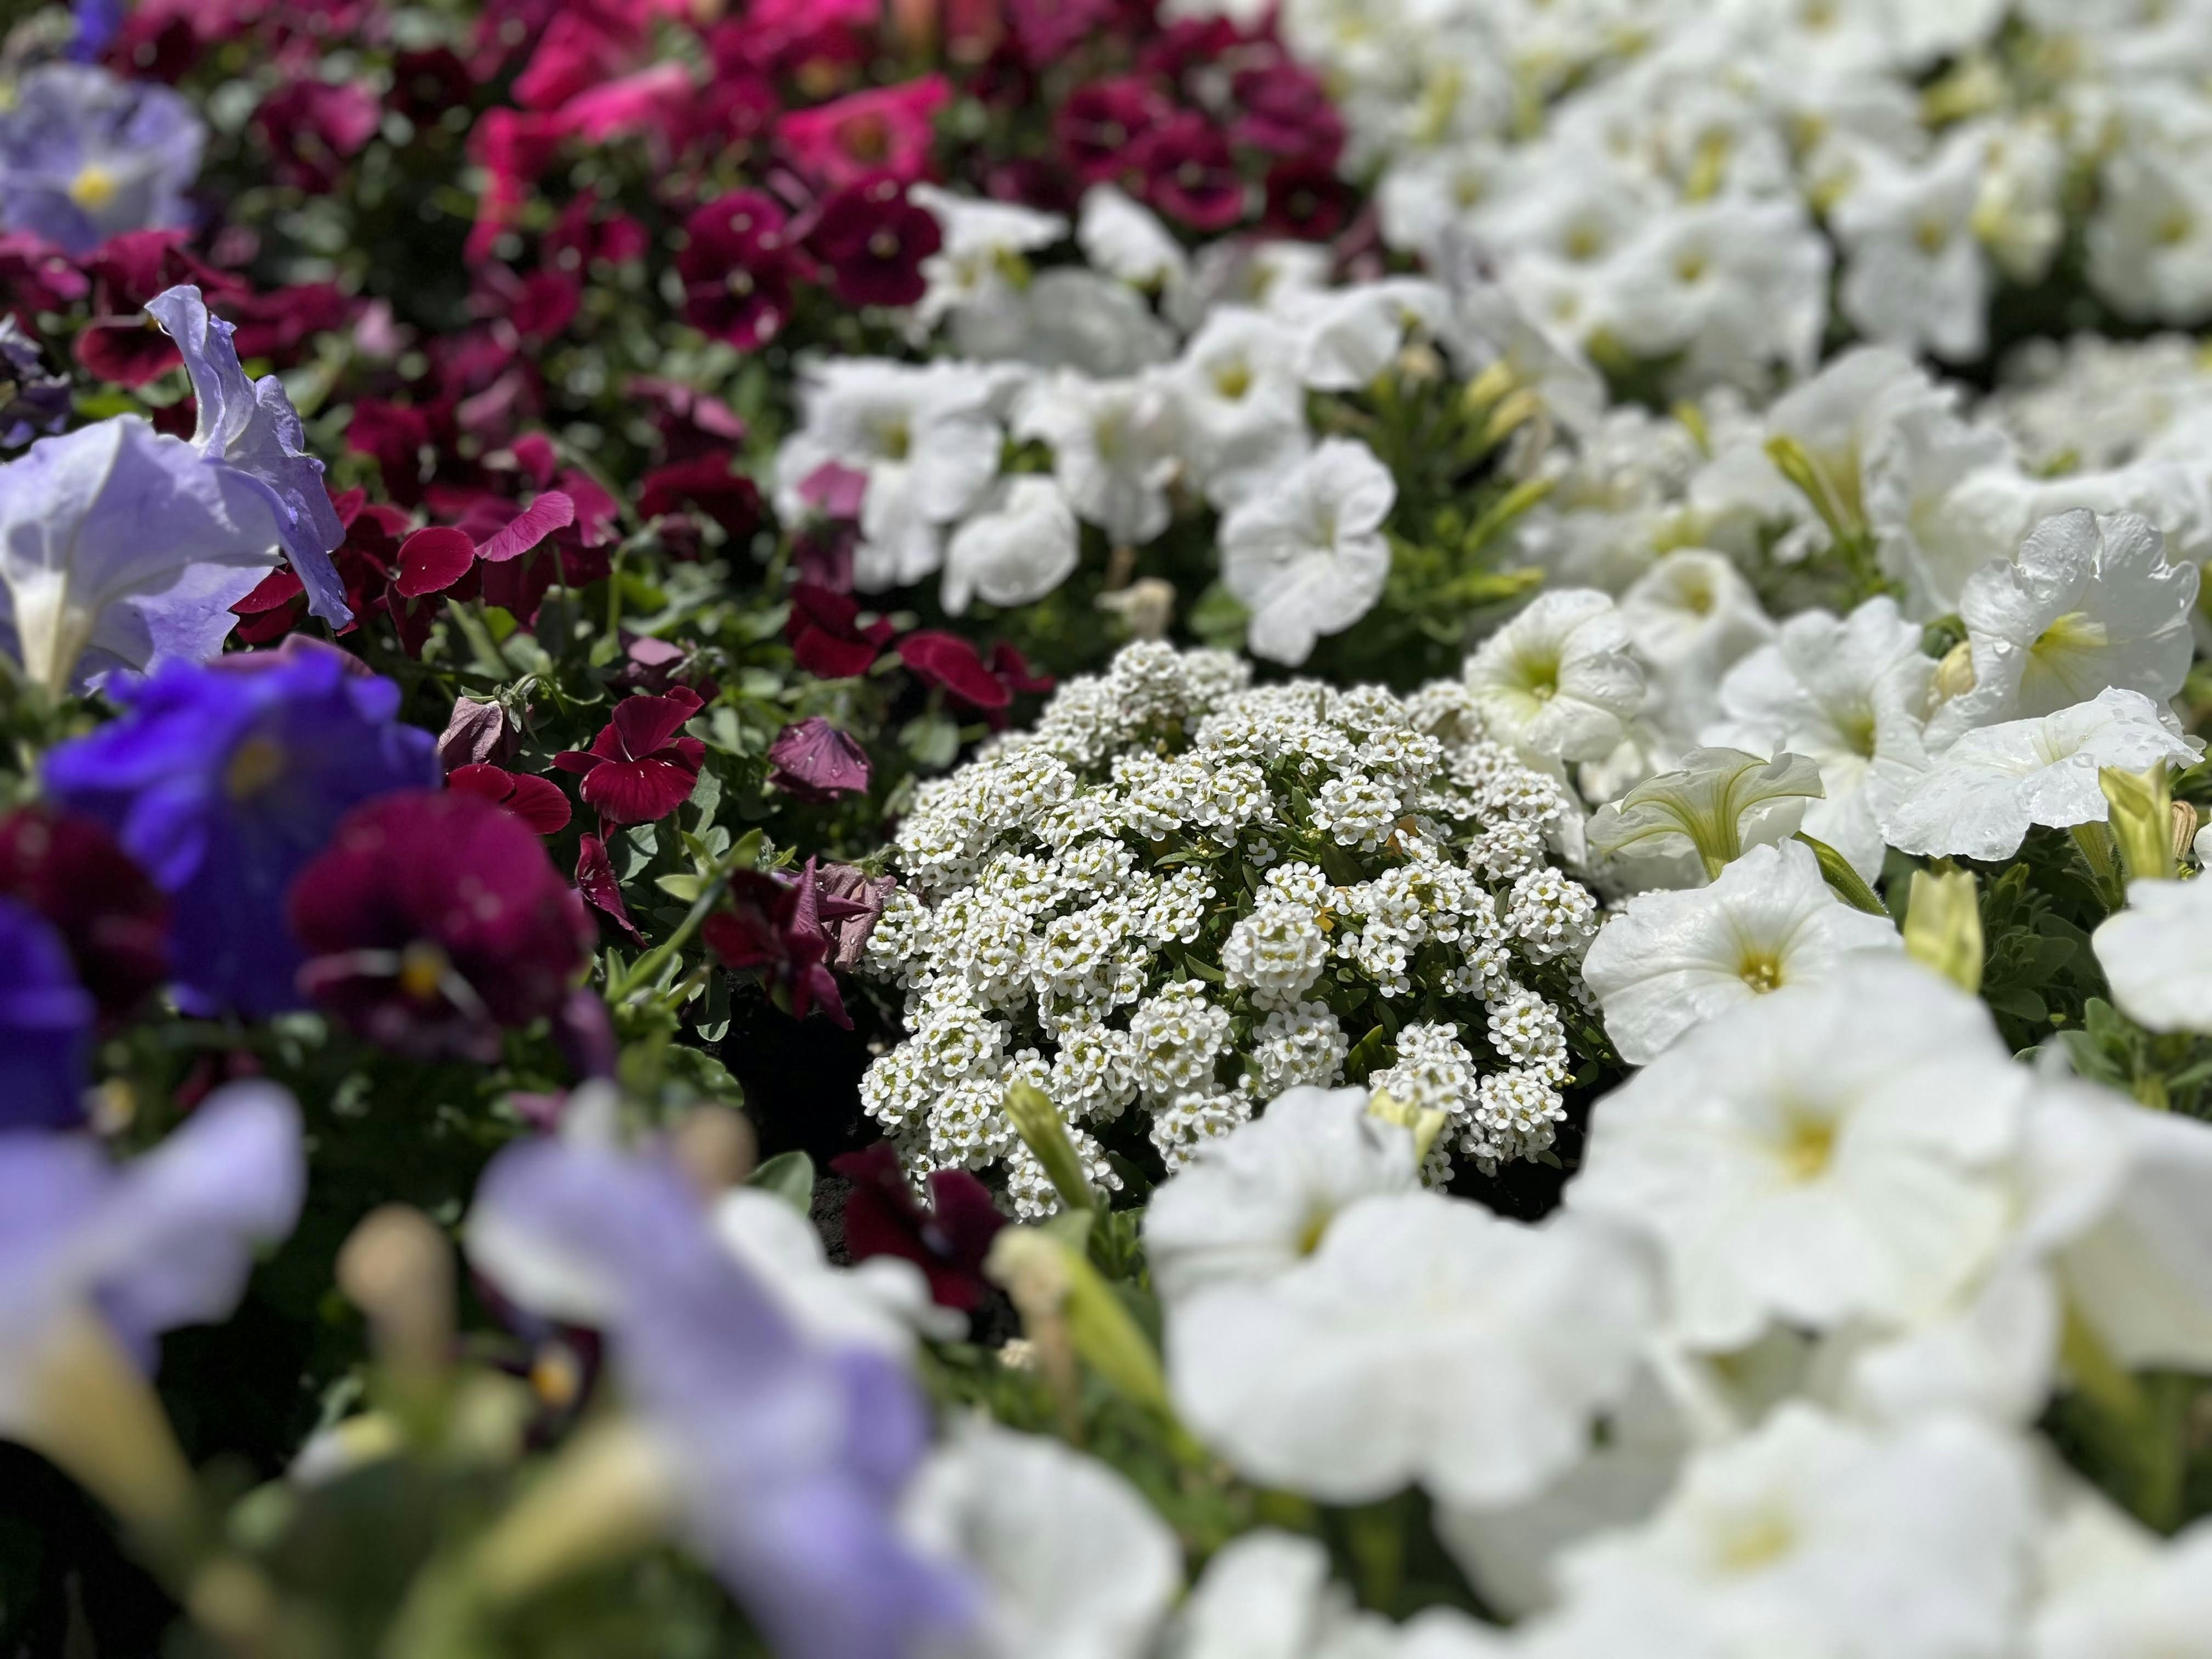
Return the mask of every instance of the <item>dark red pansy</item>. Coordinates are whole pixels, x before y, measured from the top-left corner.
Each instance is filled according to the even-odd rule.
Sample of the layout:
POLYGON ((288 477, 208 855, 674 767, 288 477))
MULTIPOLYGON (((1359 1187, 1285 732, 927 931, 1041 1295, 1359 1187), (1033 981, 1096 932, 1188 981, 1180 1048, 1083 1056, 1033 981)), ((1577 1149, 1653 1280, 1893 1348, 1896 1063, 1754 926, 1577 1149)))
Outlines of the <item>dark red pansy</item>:
POLYGON ((476 795, 503 806, 541 836, 552 835, 568 825, 573 815, 568 799, 557 786, 544 777, 512 773, 492 764, 475 763, 457 767, 446 776, 448 788, 476 795))
POLYGON ((379 399, 363 398, 355 403, 345 434, 347 450, 368 456, 377 463, 387 493, 398 502, 411 507, 421 501, 422 491, 422 452, 431 447, 434 435, 428 418, 420 410, 379 399))
POLYGON ((371 799, 343 819, 326 849, 303 869, 289 894, 289 923, 307 958, 299 975, 302 994, 362 1036, 386 1048, 416 1057, 459 1057, 488 1064, 501 1054, 500 1030, 558 1013, 593 944, 593 933, 581 902, 551 864, 535 833, 513 812, 475 794, 450 791, 405 791, 371 799))
POLYGON ((575 875, 578 890, 592 905, 613 919, 632 939, 642 939, 630 917, 602 836, 586 834, 580 838, 578 862, 575 875))
POLYGON ((1054 118, 1054 135, 1063 161, 1088 184, 1115 179, 1128 172, 1133 147, 1174 116, 1174 105, 1150 82, 1136 76, 1097 81, 1076 88, 1063 100, 1054 118))
POLYGON ((981 1305, 989 1291, 981 1269, 993 1240, 1006 1222, 984 1184, 965 1170, 939 1170, 927 1176, 930 1201, 926 1206, 915 1193, 890 1142, 879 1142, 864 1150, 841 1155, 831 1161, 830 1170, 851 1182, 844 1210, 844 1237, 853 1261, 887 1255, 913 1262, 925 1273, 933 1303, 967 1313, 981 1305))
POLYGON ((555 532, 575 523, 575 503, 564 491, 547 490, 475 549, 477 556, 488 563, 503 563, 526 553, 555 532))
POLYGON ((187 282, 200 286, 211 308, 222 309, 246 288, 237 277, 209 266, 187 249, 183 231, 149 230, 126 233, 108 239, 86 264, 91 283, 91 321, 79 331, 72 349, 78 362, 96 377, 131 388, 143 386, 182 363, 175 343, 143 312, 144 304, 170 287, 187 282))
POLYGON ((799 273, 796 247, 789 235, 787 213, 773 198, 757 190, 742 190, 721 196, 691 212, 685 222, 686 244, 675 262, 685 291, 684 320, 711 336, 744 349, 754 349, 775 337, 793 313, 793 284, 799 273))
POLYGON ((1345 228, 1358 204, 1357 193, 1338 176, 1333 165, 1307 157, 1279 161, 1268 173, 1266 181, 1265 228, 1273 234, 1296 240, 1320 242, 1330 241, 1345 228))
POLYGON ((583 777, 580 793, 608 824, 621 825, 653 822, 675 811, 690 799, 706 750, 702 740, 677 735, 683 725, 703 707, 701 697, 686 687, 678 686, 658 696, 630 696, 617 703, 588 751, 564 751, 554 757, 556 767, 583 777))
POLYGON ((270 93, 255 111, 251 125, 270 149, 273 173, 281 183, 313 194, 327 194, 337 187, 346 161, 361 151, 377 131, 381 112, 375 98, 357 82, 298 78, 270 93))
POLYGON ((397 54, 392 64, 392 83, 386 95, 387 104, 419 126, 438 122, 450 107, 468 106, 474 93, 474 81, 464 62, 448 47, 440 46, 397 54))
POLYGON ((128 1015, 169 975, 168 902, 101 823, 36 805, 0 817, 0 894, 36 912, 59 933, 74 963, 79 981, 94 1000, 104 1019, 112 1022, 128 1015))
POLYGON ((476 544, 465 532, 449 526, 431 526, 412 532, 399 545, 392 592, 400 598, 412 599, 451 589, 468 574, 477 559, 476 544))
POLYGON ((86 276, 62 250, 27 232, 0 234, 0 292, 9 312, 27 331, 34 331, 39 313, 66 310, 70 303, 84 296, 90 286, 86 276))
POLYGON ((731 454, 725 451, 651 470, 644 475, 639 498, 639 512, 647 517, 668 514, 688 504, 718 524, 734 542, 746 543, 760 527, 763 516, 762 497, 753 481, 730 470, 731 454))
POLYGON ((793 588, 785 632, 799 665, 821 678, 845 678, 864 674, 895 635, 891 623, 879 618, 865 625, 860 624, 860 605, 848 595, 814 584, 802 582, 793 588))
POLYGON ((1032 668, 1021 652, 1010 642, 1000 641, 994 644, 990 664, 992 672, 1015 695, 1040 694, 1052 690, 1056 682, 1052 676, 1040 673, 1032 668))
POLYGON ((842 301, 854 306, 903 307, 919 301, 927 288, 921 264, 942 248, 942 229, 935 216, 908 199, 904 184, 889 174, 877 174, 839 189, 823 206, 806 242, 807 248, 831 270, 834 291, 842 301))
POLYGON ((1205 115, 1186 111, 1148 134, 1131 153, 1130 164, 1144 175, 1146 199, 1162 214, 1201 233, 1218 233, 1239 222, 1247 210, 1248 191, 1226 137, 1205 115))
POLYGON ((817 1007, 848 1030, 852 1023, 828 963, 833 944, 825 925, 861 914, 863 906, 821 894, 816 861, 811 858, 796 876, 739 871, 730 879, 728 908, 709 917, 702 927, 702 940, 720 962, 735 971, 759 971, 772 996, 799 1019, 817 1007))
POLYGON ((342 327, 354 313, 357 303, 331 283, 308 283, 267 291, 242 294, 226 301, 224 313, 234 325, 234 343, 242 359, 266 358, 282 367, 296 361, 301 346, 318 334, 342 327))
POLYGON ((939 630, 921 630, 905 635, 897 641, 896 649, 907 667, 926 684, 939 689, 957 702, 979 711, 1002 711, 1011 703, 1012 692, 981 659, 973 644, 960 636, 939 630))
POLYGON ((802 800, 819 804, 832 801, 841 793, 865 793, 870 782, 870 768, 867 757, 858 743, 821 715, 787 726, 771 745, 768 755, 772 769, 768 783, 802 800))

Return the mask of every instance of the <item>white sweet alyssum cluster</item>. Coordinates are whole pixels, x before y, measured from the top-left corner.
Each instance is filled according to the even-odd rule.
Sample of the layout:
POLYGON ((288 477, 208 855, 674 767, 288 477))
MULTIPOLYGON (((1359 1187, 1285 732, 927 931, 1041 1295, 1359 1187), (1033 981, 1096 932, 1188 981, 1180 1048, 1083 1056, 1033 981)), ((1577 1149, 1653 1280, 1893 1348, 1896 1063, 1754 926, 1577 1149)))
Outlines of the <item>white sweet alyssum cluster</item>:
POLYGON ((1571 1064, 1562 1013, 1538 984, 1580 994, 1572 969, 1595 930, 1596 901, 1546 859, 1570 805, 1561 787, 1486 738, 1466 687, 1441 682, 1404 699, 1376 687, 1340 690, 1308 680, 1253 688, 1248 665, 1229 654, 1146 643, 1124 648, 1106 675, 1066 684, 1037 724, 920 793, 896 840, 901 885, 869 941, 867 969, 907 990, 907 1038, 872 1066, 862 1086, 866 1109, 897 1143, 911 1170, 1003 1167, 1014 1208, 1028 1217, 1053 1208, 1052 1188, 1002 1109, 1008 1085, 1030 1080, 1054 1102, 1099 1184, 1117 1185, 1097 1136, 1135 1106, 1152 1146, 1171 1169, 1285 1089, 1341 1082, 1354 1044, 1376 1066, 1372 1080, 1408 1106, 1447 1115, 1429 1172, 1448 1176, 1454 1152, 1487 1171, 1550 1146, 1571 1064))

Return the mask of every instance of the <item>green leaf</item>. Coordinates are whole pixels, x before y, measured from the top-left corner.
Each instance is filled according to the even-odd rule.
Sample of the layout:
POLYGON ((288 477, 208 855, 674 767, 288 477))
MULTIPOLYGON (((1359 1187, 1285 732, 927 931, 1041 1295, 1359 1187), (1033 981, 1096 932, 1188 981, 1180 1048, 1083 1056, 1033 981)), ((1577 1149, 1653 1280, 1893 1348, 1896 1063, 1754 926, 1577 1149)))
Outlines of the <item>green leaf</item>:
POLYGON ((655 886, 680 902, 690 903, 696 899, 704 884, 702 878, 695 873, 678 872, 660 876, 655 878, 655 886))
POLYGON ((745 1184, 770 1191, 791 1205, 801 1216, 811 1214, 811 1196, 816 1177, 813 1162, 805 1151, 793 1150, 768 1159, 756 1169, 745 1184))

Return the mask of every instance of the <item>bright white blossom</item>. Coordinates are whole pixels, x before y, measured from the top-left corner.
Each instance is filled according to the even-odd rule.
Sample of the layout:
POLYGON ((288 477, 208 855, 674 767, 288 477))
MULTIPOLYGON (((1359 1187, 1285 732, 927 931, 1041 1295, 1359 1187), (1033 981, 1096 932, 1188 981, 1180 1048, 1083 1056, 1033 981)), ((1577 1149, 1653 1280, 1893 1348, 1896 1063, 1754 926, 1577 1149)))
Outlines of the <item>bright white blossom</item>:
POLYGON ((2130 884, 2127 906, 2100 923, 2091 938, 2116 1005, 2132 1019, 2156 1032, 2191 1031, 2212 1036, 2212 883, 2200 879, 2188 882, 2143 880, 2130 884))
POLYGON ((1255 655, 1295 665, 1310 655, 1319 636, 1340 632, 1368 612, 1380 597, 1390 568, 1390 550, 1382 531, 1397 495, 1391 474, 1363 444, 1332 438, 1227 513, 1219 530, 1223 582, 1251 613, 1249 645, 1255 655))
POLYGON ((1631 648, 1628 628, 1609 598, 1592 590, 1567 590, 1541 593, 1527 609, 1485 641, 1468 664, 1465 676, 1484 718, 1499 739, 1514 743, 1528 754, 1548 762, 1599 759, 1618 744, 1644 698, 1645 674, 1631 648))

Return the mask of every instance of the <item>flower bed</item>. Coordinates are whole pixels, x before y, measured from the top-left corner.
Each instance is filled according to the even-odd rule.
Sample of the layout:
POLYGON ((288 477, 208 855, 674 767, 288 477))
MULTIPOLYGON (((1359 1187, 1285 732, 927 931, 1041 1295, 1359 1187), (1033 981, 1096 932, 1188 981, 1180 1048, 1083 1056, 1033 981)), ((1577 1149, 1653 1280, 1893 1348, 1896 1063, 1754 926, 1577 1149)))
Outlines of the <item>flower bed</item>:
POLYGON ((86 0, 18 10, 0 47, 0 1652, 451 1659, 620 1653, 1129 1659, 2212 1653, 2212 907, 2202 563, 2212 552, 2212 21, 2201 4, 1522 5, 1509 0, 86 0))

